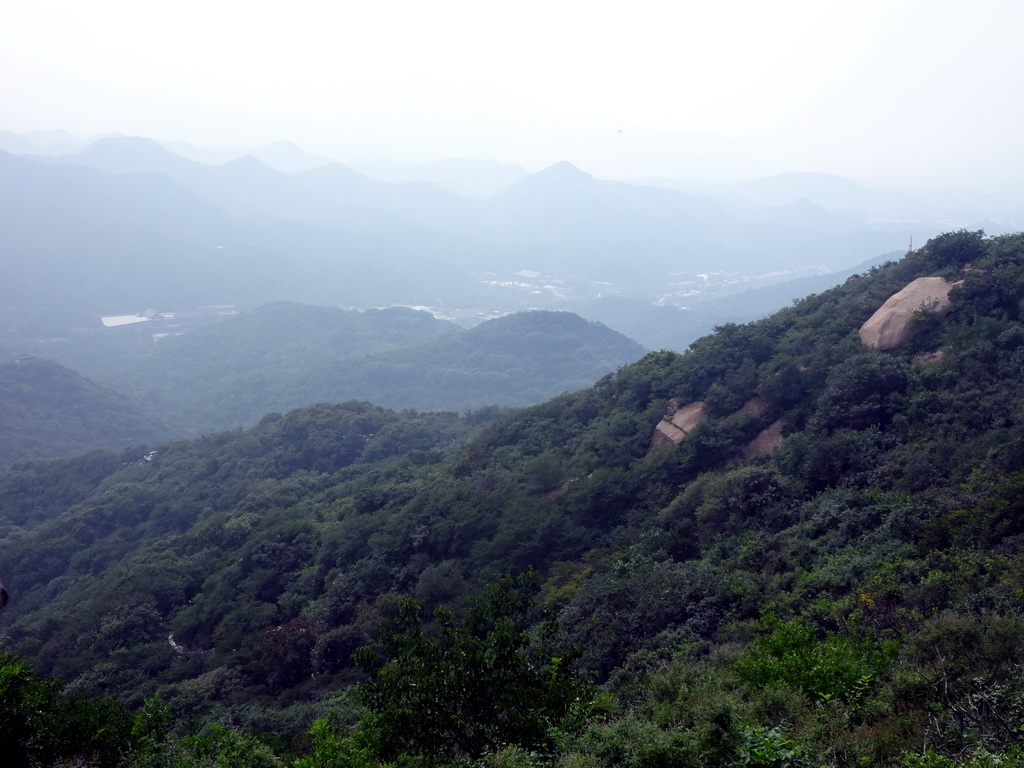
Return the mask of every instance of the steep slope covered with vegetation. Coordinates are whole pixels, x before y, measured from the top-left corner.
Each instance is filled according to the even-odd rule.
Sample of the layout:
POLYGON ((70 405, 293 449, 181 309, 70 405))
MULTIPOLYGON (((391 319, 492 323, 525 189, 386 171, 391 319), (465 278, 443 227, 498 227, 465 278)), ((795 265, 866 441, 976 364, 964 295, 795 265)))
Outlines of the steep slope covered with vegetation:
POLYGON ((30 465, 0 478, 5 543, 0 564, 14 598, 3 628, 5 648, 94 692, 119 693, 133 707, 157 690, 181 719, 198 718, 281 735, 302 733, 321 714, 305 765, 437 764, 479 759, 490 765, 879 765, 1018 764, 1024 693, 1024 537, 1024 325, 1024 237, 957 232, 933 240, 918 252, 753 324, 724 326, 682 354, 656 352, 585 389, 496 421, 460 448, 456 442, 490 413, 466 417, 388 412, 358 403, 269 417, 253 430, 165 446, 149 463, 128 465, 122 457, 30 465), (922 306, 912 341, 886 353, 864 347, 857 330, 890 296, 921 275, 958 280, 945 315, 922 306), (696 402, 703 417, 679 440, 655 440, 667 418, 696 402), (548 619, 497 577, 533 570, 548 619), (473 680, 493 680, 495 707, 473 706, 473 680), (436 687, 452 686, 454 719, 437 719, 436 687), (484 593, 483 601, 461 608, 463 595, 484 593), (520 704, 522 690, 536 694, 536 705, 520 704), (341 693, 362 678, 359 698, 341 693))

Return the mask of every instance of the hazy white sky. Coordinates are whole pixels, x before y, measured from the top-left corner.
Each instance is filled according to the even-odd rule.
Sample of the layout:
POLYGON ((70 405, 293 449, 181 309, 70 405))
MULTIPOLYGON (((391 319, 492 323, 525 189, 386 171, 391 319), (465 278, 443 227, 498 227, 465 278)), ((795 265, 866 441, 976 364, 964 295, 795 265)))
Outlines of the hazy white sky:
POLYGON ((0 130, 62 129, 81 135, 118 132, 205 145, 260 145, 285 139, 348 163, 377 158, 414 161, 460 156, 518 162, 533 170, 565 158, 596 174, 655 174, 697 179, 728 173, 814 170, 841 173, 874 183, 931 177, 980 185, 1024 179, 1021 123, 1024 116, 1024 3, 1019 0, 718 0, 663 2, 420 0, 242 2, 181 0, 165 3, 112 0, 0 0, 0 130))

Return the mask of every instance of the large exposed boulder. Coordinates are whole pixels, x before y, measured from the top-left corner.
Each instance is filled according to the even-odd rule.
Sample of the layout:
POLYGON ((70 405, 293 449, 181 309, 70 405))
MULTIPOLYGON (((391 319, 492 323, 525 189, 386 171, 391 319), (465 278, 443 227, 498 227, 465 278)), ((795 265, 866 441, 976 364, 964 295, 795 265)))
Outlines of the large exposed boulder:
POLYGON ((652 440, 652 446, 667 444, 679 445, 691 431, 707 417, 707 412, 703 401, 697 401, 676 409, 673 413, 660 421, 655 430, 652 440))
POLYGON ((923 312, 943 313, 950 304, 949 293, 954 284, 941 277, 923 277, 915 280, 891 297, 864 323, 859 332, 861 342, 866 346, 881 350, 894 349, 908 342, 916 332, 914 317, 923 312))

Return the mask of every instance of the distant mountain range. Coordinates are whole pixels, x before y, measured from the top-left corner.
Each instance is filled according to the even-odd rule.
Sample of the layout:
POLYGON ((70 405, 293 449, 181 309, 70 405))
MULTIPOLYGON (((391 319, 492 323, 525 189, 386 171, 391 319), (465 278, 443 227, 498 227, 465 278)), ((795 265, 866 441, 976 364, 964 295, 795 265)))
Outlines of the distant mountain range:
MULTIPOLYGON (((41 162, 84 165, 113 174, 159 173, 171 178, 228 213, 244 220, 276 219, 322 225, 336 229, 416 235, 416 227, 487 241, 491 268, 538 267, 543 271, 582 274, 585 279, 622 281, 638 290, 680 264, 694 263, 695 268, 759 268, 766 263, 788 267, 815 261, 841 267, 892 247, 892 235, 852 222, 843 238, 836 231, 794 230, 785 222, 743 220, 715 201, 670 190, 599 180, 565 162, 520 179, 483 201, 465 198, 428 182, 390 183, 377 181, 334 162, 293 173, 279 172, 251 155, 215 167, 187 160, 152 140, 132 136, 100 139, 78 154, 33 158, 41 162), (638 258, 623 259, 626 252, 638 258)), ((480 254, 469 249, 472 264, 479 263, 480 254)))
POLYGON ((472 197, 487 198, 530 175, 529 171, 518 165, 485 160, 452 159, 444 161, 403 165, 387 161, 359 164, 355 169, 374 179, 394 183, 405 183, 419 181, 428 181, 450 190, 472 197))
MULTIPOLYGON (((65 335, 71 327, 86 328, 98 324, 100 315, 208 304, 236 304, 249 309, 274 300, 302 300, 310 303, 367 306, 396 303, 443 304, 472 292, 476 284, 469 275, 430 254, 442 251, 441 245, 350 230, 344 231, 260 216, 254 207, 249 222, 241 220, 162 173, 112 174, 67 164, 44 165, 0 152, 0 228, 5 233, 0 258, 5 277, 0 290, 0 317, 8 339, 65 335)), ((223 169, 192 164, 166 152, 168 164, 181 159, 183 172, 224 176, 226 185, 240 190, 254 185, 246 167, 277 174, 254 160, 223 169)))
POLYGON ((0 264, 6 277, 0 289, 0 323, 5 345, 78 333, 96 325, 100 316, 230 303, 247 312, 274 301, 363 308, 394 305, 425 306, 464 323, 526 309, 570 310, 618 323, 614 327, 653 346, 683 347, 722 318, 737 314, 708 302, 794 277, 843 271, 949 228, 949 211, 824 174, 789 174, 728 186, 697 186, 661 180, 645 185, 599 179, 565 162, 530 175, 517 166, 466 160, 401 167, 381 164, 364 168, 379 179, 288 144, 277 144, 214 165, 230 153, 122 136, 103 137, 75 151, 68 134, 4 134, 0 144, 21 154, 0 153, 0 264), (638 328, 640 316, 693 317, 695 312, 710 318, 699 330, 665 333, 658 325, 638 328), (637 307, 632 316, 601 312, 599 306, 637 307))

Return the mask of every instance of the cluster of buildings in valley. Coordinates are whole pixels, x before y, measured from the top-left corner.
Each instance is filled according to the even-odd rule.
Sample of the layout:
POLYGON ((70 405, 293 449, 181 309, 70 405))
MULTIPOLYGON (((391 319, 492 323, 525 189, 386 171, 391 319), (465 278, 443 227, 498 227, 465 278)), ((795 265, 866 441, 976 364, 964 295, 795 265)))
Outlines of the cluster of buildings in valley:
MULTIPOLYGON (((670 273, 665 276, 665 292, 650 299, 653 304, 675 306, 683 308, 696 302, 805 277, 827 274, 831 271, 820 263, 802 267, 752 274, 727 270, 685 271, 670 273)), ((611 282, 564 279, 534 270, 523 269, 514 274, 504 275, 489 272, 482 280, 483 284, 502 290, 515 291, 549 299, 564 300, 587 300, 609 296, 635 294, 629 287, 611 282)))
POLYGON ((103 327, 114 327, 144 323, 153 323, 153 341, 185 333, 189 328, 208 320, 217 319, 238 314, 235 305, 212 305, 169 312, 158 312, 150 308, 141 313, 121 315, 110 315, 100 317, 103 327))

